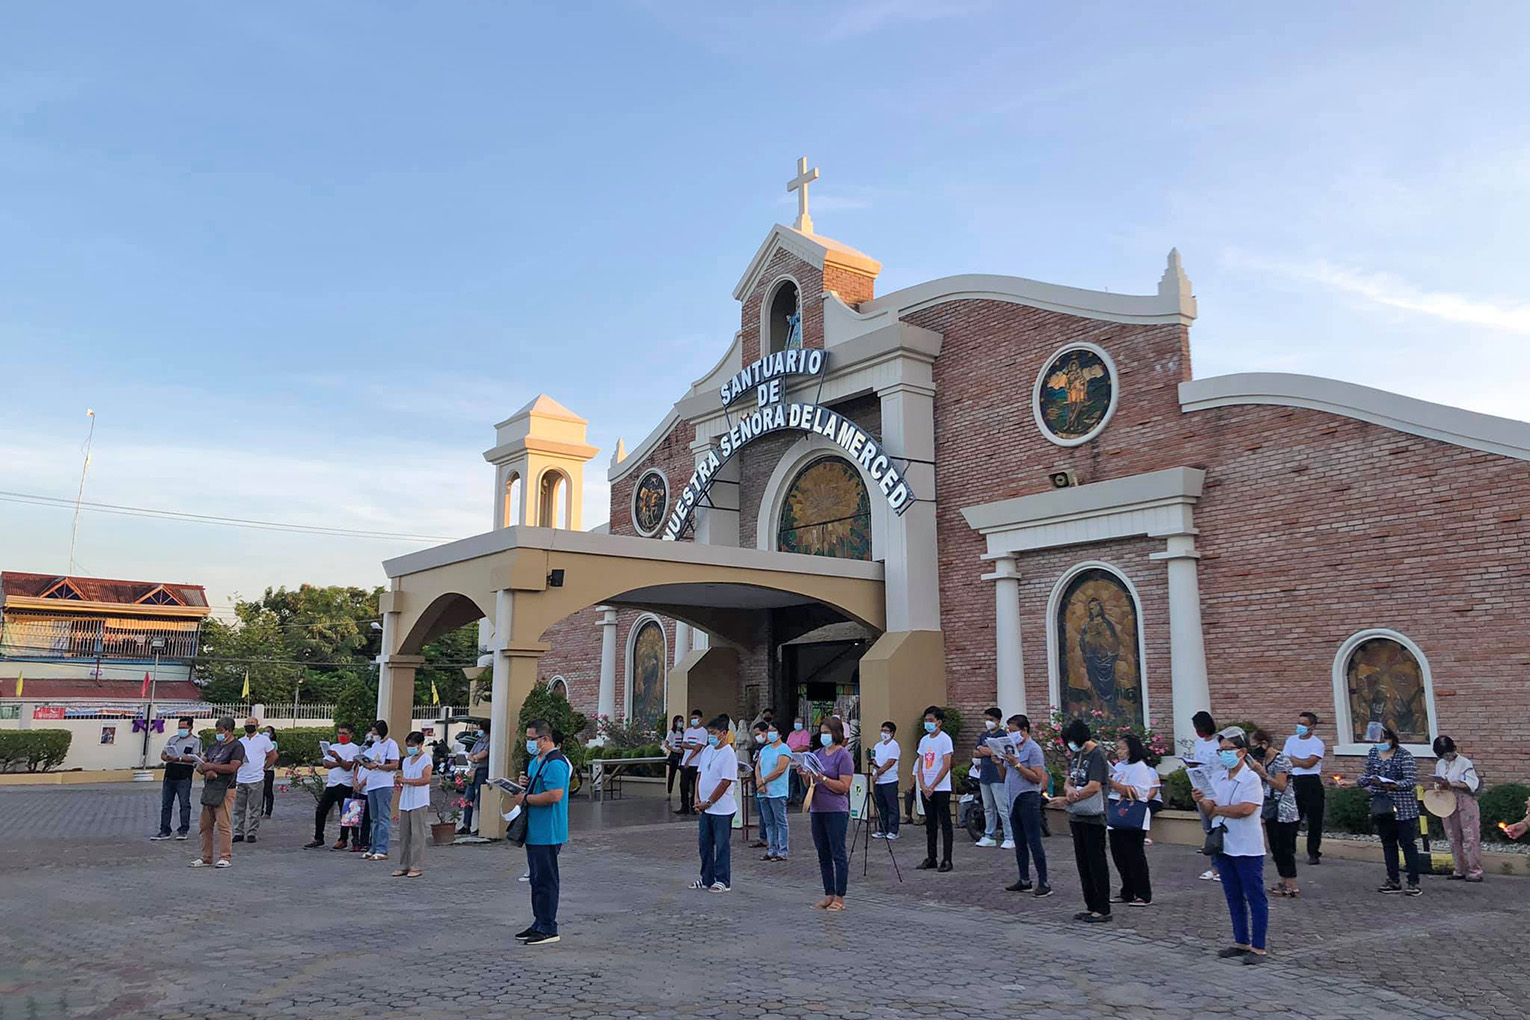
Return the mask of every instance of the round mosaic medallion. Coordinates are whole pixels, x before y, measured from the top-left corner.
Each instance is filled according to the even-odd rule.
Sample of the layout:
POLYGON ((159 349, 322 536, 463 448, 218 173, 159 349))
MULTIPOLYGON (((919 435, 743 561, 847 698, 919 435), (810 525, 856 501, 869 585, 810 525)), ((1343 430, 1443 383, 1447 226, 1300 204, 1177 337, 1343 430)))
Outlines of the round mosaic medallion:
POLYGON ((1094 437, 1107 423, 1116 407, 1115 366, 1103 350, 1091 344, 1080 344, 1065 348, 1053 357, 1037 379, 1033 396, 1033 411, 1039 426, 1048 439, 1060 445, 1078 445, 1094 437))
POLYGON ((649 469, 640 477, 633 490, 632 518, 637 531, 645 537, 650 537, 657 533, 665 522, 669 507, 668 483, 663 473, 656 469, 649 469))

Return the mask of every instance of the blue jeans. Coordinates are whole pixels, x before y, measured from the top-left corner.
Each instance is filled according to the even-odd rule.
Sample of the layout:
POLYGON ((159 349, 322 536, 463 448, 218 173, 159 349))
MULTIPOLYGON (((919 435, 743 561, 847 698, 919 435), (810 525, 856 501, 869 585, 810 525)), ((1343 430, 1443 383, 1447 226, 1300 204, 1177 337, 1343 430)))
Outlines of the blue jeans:
POLYGON ((1221 881, 1231 918, 1235 944, 1265 950, 1268 916, 1268 903, 1263 881, 1264 855, 1250 856, 1233 856, 1218 854, 1216 859, 1221 881), (1250 915, 1252 919, 1252 941, 1250 941, 1250 915))
POLYGON ((531 897, 534 917, 532 930, 549 935, 558 935, 557 914, 560 885, 558 857, 562 844, 548 844, 544 845, 527 843, 525 847, 527 856, 531 897))
POLYGON ((385 786, 379 789, 367 789, 366 794, 371 822, 370 851, 374 854, 387 854, 391 832, 391 821, 393 790, 392 786, 385 786))
POLYGON ((486 782, 488 777, 488 772, 486 768, 481 770, 475 770, 468 783, 463 798, 469 803, 463 808, 462 827, 471 830, 473 822, 474 812, 478 805, 481 788, 486 782))
POLYGON ((190 793, 192 786, 192 778, 183 779, 164 779, 162 783, 162 801, 159 831, 159 835, 169 835, 171 831, 172 813, 177 799, 180 807, 180 824, 178 832, 185 836, 190 830, 190 793))
POLYGON ((1010 813, 1011 830, 1015 844, 1015 852, 1020 882, 1029 882, 1031 859, 1034 859, 1038 883, 1048 885, 1046 856, 1042 840, 1041 794, 1036 791, 1019 793, 1015 798, 1010 813))
POLYGON ((789 855, 789 830, 787 816, 787 797, 762 797, 757 799, 760 809, 762 836, 767 844, 767 853, 784 858, 789 855))
POLYGON ((992 839, 1000 831, 1004 840, 1011 840, 1013 836, 1007 811, 1005 809, 1005 794, 1004 783, 980 783, 981 801, 984 809, 985 827, 985 837, 992 839))
POLYGON ((715 815, 703 812, 699 815, 698 830, 698 843, 701 865, 700 879, 703 885, 710 886, 718 882, 731 888, 731 831, 733 814, 715 815))
POLYGON ((850 812, 810 812, 811 829, 820 867, 821 877, 825 895, 844 897, 848 882, 848 859, 846 847, 846 834, 850 812))

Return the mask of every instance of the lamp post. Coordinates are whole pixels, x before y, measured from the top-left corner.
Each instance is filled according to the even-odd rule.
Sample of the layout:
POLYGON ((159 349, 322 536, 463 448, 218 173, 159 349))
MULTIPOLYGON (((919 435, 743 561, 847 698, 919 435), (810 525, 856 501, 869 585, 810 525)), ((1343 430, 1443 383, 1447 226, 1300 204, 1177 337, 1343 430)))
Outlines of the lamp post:
POLYGON ((150 729, 152 724, 152 711, 157 685, 157 673, 160 656, 164 648, 164 640, 160 638, 152 638, 150 646, 154 653, 154 664, 148 700, 145 713, 141 768, 146 770, 149 766, 150 729))

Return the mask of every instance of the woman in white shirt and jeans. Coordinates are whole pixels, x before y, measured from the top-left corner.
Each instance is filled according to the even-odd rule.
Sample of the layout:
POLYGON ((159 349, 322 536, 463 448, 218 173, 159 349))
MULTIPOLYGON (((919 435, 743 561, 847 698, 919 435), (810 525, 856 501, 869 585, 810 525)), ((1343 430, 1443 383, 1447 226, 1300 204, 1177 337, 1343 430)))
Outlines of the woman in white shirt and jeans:
POLYGON ((1191 791, 1203 817, 1215 828, 1223 828, 1223 849, 1216 859, 1233 927, 1234 945, 1217 953, 1222 958, 1241 957, 1244 964, 1265 963, 1268 902, 1263 884, 1264 836, 1261 825, 1263 790, 1261 778, 1245 764, 1246 738, 1235 731, 1221 737, 1217 763, 1224 769, 1213 777, 1214 797, 1204 797, 1198 789, 1191 791))

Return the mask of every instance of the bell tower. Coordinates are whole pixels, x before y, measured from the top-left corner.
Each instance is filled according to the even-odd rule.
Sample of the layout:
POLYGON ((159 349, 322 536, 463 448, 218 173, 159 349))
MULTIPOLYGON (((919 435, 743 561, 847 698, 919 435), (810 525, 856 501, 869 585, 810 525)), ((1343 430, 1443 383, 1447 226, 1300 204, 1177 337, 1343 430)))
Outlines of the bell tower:
POLYGON ((587 421, 543 393, 496 426, 496 447, 484 452, 484 459, 495 466, 494 530, 519 525, 582 530, 582 489, 584 465, 599 451, 585 442, 587 421))

